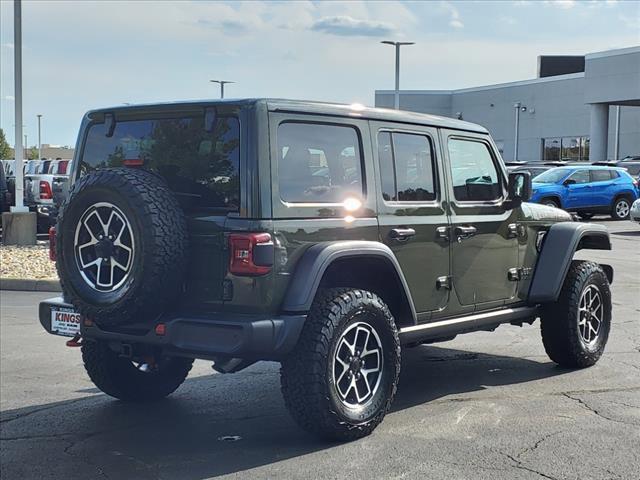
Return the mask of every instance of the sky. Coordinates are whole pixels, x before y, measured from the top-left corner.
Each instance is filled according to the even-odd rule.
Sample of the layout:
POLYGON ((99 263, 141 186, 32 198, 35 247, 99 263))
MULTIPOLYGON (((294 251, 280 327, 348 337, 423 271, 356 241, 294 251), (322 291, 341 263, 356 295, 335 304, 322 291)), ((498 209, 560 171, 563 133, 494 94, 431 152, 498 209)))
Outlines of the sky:
MULTIPOLYGON (((129 1, 43 1, 23 0, 23 123, 30 147, 37 142, 37 114, 42 114, 42 143, 74 146, 81 117, 88 109, 123 104, 210 98, 217 98, 220 90, 209 79, 223 79, 238 82, 226 87, 226 97, 273 97, 320 100, 374 105, 374 90, 394 88, 394 52, 391 46, 379 44, 381 40, 416 41, 415 45, 403 48, 401 58, 401 89, 454 89, 535 78, 538 54, 581 54, 640 45, 640 1, 521 1, 326 2, 308 1, 285 2, 129 1)), ((0 123, 10 144, 14 144, 13 1, 0 0, 0 123)))

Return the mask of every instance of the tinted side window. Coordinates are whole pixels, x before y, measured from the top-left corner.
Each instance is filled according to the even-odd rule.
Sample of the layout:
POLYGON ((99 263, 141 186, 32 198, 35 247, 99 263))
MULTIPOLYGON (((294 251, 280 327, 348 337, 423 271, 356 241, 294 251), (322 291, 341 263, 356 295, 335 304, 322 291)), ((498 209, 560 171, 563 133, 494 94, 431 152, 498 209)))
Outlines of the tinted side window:
POLYGON ((473 140, 449 139, 448 146, 450 165, 455 199, 461 201, 487 201, 500 199, 503 193, 498 172, 492 158, 489 148, 485 143, 473 140))
POLYGON ((95 124, 89 128, 80 167, 81 175, 98 168, 123 166, 127 160, 144 160, 145 167, 153 170, 163 176, 185 210, 208 208, 218 208, 234 211, 239 210, 240 194, 239 165, 240 161, 240 124, 236 117, 219 117, 210 133, 204 129, 204 116, 173 119, 152 119, 117 122, 112 137, 106 137, 106 124, 95 124))
POLYGON ((590 180, 589 170, 579 170, 571 174, 568 178, 568 180, 572 180, 577 184, 581 184, 588 183, 592 180, 590 180))
POLYGON ((611 180, 612 176, 611 174, 612 172, 608 170, 592 170, 591 173, 593 182, 606 181, 607 181, 611 180))
POLYGON ((417 134, 389 132, 379 132, 378 139, 379 158, 383 199, 389 201, 433 201, 436 197, 433 162, 432 161, 432 147, 430 138, 424 135, 417 134))
POLYGON ((283 201, 295 203, 341 203, 350 196, 361 197, 363 193, 362 164, 359 137, 356 129, 349 126, 290 122, 286 122, 279 125, 277 134, 278 138, 278 175, 280 195, 283 201))

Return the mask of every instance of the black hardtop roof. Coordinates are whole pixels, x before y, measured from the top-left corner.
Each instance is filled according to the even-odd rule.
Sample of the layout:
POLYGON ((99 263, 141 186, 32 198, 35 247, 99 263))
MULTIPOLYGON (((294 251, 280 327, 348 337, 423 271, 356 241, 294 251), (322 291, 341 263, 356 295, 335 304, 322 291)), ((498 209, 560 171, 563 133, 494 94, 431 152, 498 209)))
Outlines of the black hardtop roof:
POLYGON ((246 98, 244 99, 219 99, 184 101, 141 104, 121 105, 91 110, 86 114, 120 111, 132 112, 153 109, 189 108, 223 105, 252 105, 258 103, 264 103, 269 111, 276 111, 338 116, 396 122, 454 129, 488 134, 488 130, 477 124, 445 117, 406 111, 381 108, 366 107, 359 104, 344 104, 314 101, 261 98, 246 98))

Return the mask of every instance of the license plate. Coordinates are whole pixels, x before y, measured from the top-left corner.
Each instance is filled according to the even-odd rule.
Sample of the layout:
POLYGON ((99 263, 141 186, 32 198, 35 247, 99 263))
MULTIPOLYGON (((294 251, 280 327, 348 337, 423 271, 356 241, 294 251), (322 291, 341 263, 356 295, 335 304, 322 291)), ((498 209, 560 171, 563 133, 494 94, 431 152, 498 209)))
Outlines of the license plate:
POLYGON ((79 333, 80 328, 81 316, 80 314, 69 308, 58 307, 51 310, 51 333, 58 335, 72 337, 79 333))

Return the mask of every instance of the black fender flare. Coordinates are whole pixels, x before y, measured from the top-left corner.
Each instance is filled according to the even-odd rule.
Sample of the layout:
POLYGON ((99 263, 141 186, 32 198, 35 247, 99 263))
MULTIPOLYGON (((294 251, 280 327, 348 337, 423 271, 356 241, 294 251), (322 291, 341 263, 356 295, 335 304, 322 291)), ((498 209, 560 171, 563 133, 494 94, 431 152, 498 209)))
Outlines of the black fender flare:
POLYGON ((376 257, 384 260, 396 273, 401 284, 409 304, 414 324, 417 319, 415 308, 407 283, 397 259, 389 247, 383 243, 372 241, 339 241, 335 242, 323 242, 311 246, 298 261, 283 302, 282 311, 296 313, 309 311, 323 276, 329 266, 336 260, 352 257, 376 257))
MULTIPOLYGON (((529 304, 536 304, 556 301, 560 293, 563 283, 568 271, 575 252, 581 249, 591 249, 608 250, 612 249, 608 230, 605 226, 597 224, 574 222, 562 222, 552 225, 546 234, 538 258, 529 290, 528 299, 529 304)), ((608 265, 601 265, 611 283, 613 280, 613 269, 608 265)))

